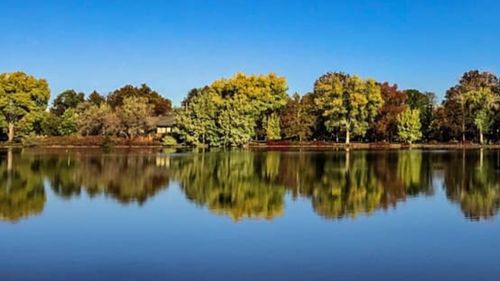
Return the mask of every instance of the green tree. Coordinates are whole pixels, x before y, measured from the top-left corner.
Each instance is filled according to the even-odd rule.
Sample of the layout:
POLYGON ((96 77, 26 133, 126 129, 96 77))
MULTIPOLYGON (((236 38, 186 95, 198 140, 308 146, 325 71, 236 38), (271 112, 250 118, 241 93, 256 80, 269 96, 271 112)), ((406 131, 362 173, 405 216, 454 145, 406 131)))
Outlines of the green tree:
POLYGON ((467 94, 472 91, 479 91, 488 90, 495 94, 493 95, 498 95, 500 91, 498 87, 499 80, 494 74, 487 72, 480 72, 476 70, 472 70, 463 74, 458 84, 450 88, 446 93, 443 103, 443 109, 447 123, 447 127, 452 131, 452 137, 457 138, 461 137, 462 141, 466 141, 467 138, 476 134, 475 130, 474 113, 473 104, 467 94))
POLYGON ((67 108, 60 118, 60 122, 58 127, 58 131, 59 135, 65 136, 70 135, 78 131, 78 125, 77 123, 78 117, 73 108, 67 108))
POLYGON ((407 109, 401 113, 397 117, 397 122, 398 134, 401 140, 410 144, 417 140, 419 140, 422 136, 420 118, 420 114, 419 110, 415 109, 407 109))
POLYGON ((278 140, 281 138, 280 125, 278 114, 274 113, 265 119, 266 129, 266 139, 269 140, 278 140))
POLYGON ((489 128, 492 123, 492 116, 493 110, 494 96, 490 88, 484 88, 477 90, 472 90, 462 95, 466 101, 469 105, 472 116, 477 129, 478 129, 479 139, 480 144, 483 144, 484 138, 484 132, 487 132, 489 128))
POLYGON ((317 106, 321 108, 322 114, 325 118, 325 125, 328 130, 332 131, 339 129, 345 131, 345 143, 349 145, 351 135, 363 136, 368 128, 370 123, 374 120, 379 109, 383 104, 380 87, 373 79, 363 80, 355 76, 351 76, 341 73, 327 73, 315 81, 314 91, 317 95, 315 102, 317 106))
POLYGON ((177 125, 178 123, 177 129, 180 137, 185 143, 195 145, 200 143, 214 145, 218 144, 219 138, 219 133, 216 125, 218 108, 216 103, 221 99, 212 91, 208 87, 203 89, 192 89, 187 98, 182 103, 182 107, 176 111, 177 125))
POLYGON ((83 102, 84 102, 84 93, 78 93, 74 90, 66 90, 61 93, 54 99, 52 108, 50 110, 52 113, 58 116, 62 116, 67 109, 76 109, 79 104, 83 102))
POLYGON ((123 105, 124 104, 124 100, 128 97, 145 98, 147 102, 152 108, 152 114, 156 116, 165 115, 171 112, 172 108, 171 101, 163 97, 157 92, 152 89, 146 84, 143 84, 139 87, 135 87, 131 85, 127 85, 121 88, 114 91, 107 96, 107 101, 110 106, 115 109, 123 105))
POLYGON ((43 79, 39 79, 21 72, 15 72, 13 73, 6 73, 0 74, 0 113, 8 128, 8 138, 9 142, 13 140, 15 136, 15 128, 22 119, 30 113, 42 112, 46 109, 50 94, 48 83, 43 79))
POLYGON ((239 73, 228 79, 215 80, 211 85, 201 89, 191 91, 183 103, 182 108, 177 111, 178 134, 187 144, 203 143, 212 146, 243 146, 256 136, 256 131, 265 131, 265 117, 276 113, 286 102, 286 80, 273 74, 265 75, 247 75, 239 73))
POLYGON ((404 90, 407 96, 407 104, 411 109, 415 109, 419 110, 420 114, 420 118, 422 126, 422 135, 424 139, 428 140, 431 134, 431 124, 434 118, 433 114, 435 105, 435 94, 431 92, 421 92, 415 89, 404 90))

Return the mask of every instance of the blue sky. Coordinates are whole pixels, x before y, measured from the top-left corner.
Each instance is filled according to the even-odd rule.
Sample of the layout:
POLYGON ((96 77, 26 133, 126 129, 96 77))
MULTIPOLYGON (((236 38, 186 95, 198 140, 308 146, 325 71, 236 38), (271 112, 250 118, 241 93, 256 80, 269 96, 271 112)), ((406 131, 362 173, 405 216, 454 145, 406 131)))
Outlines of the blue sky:
POLYGON ((395 82, 402 88, 414 88, 435 92, 440 98, 448 87, 456 83, 462 73, 470 69, 488 70, 500 74, 500 1, 313 1, 260 1, 254 0, 238 1, 13 1, 0 0, 2 15, 0 19, 0 72, 20 70, 49 80, 53 96, 65 89, 73 88, 87 93, 94 89, 106 93, 125 84, 146 83, 178 104, 190 88, 203 86, 218 78, 231 76, 234 72, 261 73, 275 72, 287 77, 290 91, 303 93, 311 90, 315 79, 327 71, 343 71, 383 81, 395 82))

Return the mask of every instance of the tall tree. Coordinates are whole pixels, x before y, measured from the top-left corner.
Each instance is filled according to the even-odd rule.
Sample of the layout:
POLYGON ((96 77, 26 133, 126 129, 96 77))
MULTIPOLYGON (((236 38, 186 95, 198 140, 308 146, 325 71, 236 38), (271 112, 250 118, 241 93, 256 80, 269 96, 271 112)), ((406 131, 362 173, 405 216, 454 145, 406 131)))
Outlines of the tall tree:
POLYGON ((257 130, 264 131, 265 120, 277 112, 280 108, 286 104, 286 80, 274 74, 264 75, 246 75, 242 73, 238 73, 231 78, 216 80, 210 85, 200 90, 191 91, 182 105, 183 108, 177 111, 177 119, 179 126, 179 135, 189 144, 205 143, 211 146, 239 146, 248 143, 256 134, 257 130))
POLYGON ((147 99, 143 97, 127 97, 123 99, 123 103, 118 112, 123 129, 123 133, 130 138, 141 134, 145 134, 151 126, 151 119, 153 112, 151 105, 147 103, 147 99))
POLYGON ((318 95, 315 101, 316 105, 322 109, 322 115, 326 118, 325 125, 330 131, 337 129, 342 129, 345 133, 345 143, 349 145, 351 135, 363 136, 376 115, 379 109, 383 104, 380 87, 373 79, 363 80, 356 76, 351 76, 341 73, 327 73, 315 81, 314 92, 318 95))
POLYGON ((380 84, 381 92, 382 97, 384 101, 383 105, 379 109, 378 114, 375 120, 374 127, 374 132, 376 136, 376 139, 381 139, 391 141, 393 141, 393 137, 397 134, 396 118, 399 114, 405 110, 406 106, 406 102, 407 96, 405 92, 399 91, 396 84, 392 85, 386 82, 380 84))
POLYGON ((104 103, 99 106, 86 102, 79 107, 79 117, 77 123, 81 134, 86 135, 113 135, 117 134, 120 129, 120 120, 116 113, 112 109, 108 104, 104 103))
POLYGON ((270 116, 265 119, 266 129, 266 140, 279 140, 281 137, 280 124, 278 115, 276 113, 272 113, 270 116))
POLYGON ((293 96, 288 98, 288 102, 281 112, 280 117, 281 127, 284 137, 290 139, 297 139, 301 141, 311 136, 313 131, 316 120, 316 116, 312 112, 313 105, 307 97, 301 97, 297 92, 293 96))
POLYGON ((88 95, 87 101, 90 102, 90 103, 98 106, 102 104, 107 101, 106 100, 105 97, 101 95, 101 94, 94 90, 89 96, 88 95))
POLYGON ((153 114, 156 116, 165 115, 171 112, 172 108, 171 101, 163 97, 157 92, 153 90, 146 84, 142 84, 139 88, 131 85, 126 85, 121 88, 114 91, 107 96, 107 101, 113 109, 114 108, 122 106, 124 102, 125 98, 130 97, 145 98, 148 104, 152 106, 153 110, 153 114))
POLYGON ((15 134, 15 128, 19 121, 24 117, 31 113, 42 112, 46 109, 48 101, 50 96, 50 92, 47 81, 43 79, 39 79, 21 72, 16 72, 12 73, 6 73, 0 74, 0 113, 7 124, 8 128, 8 140, 13 141, 15 134))
POLYGON ((84 96, 85 96, 83 92, 78 93, 74 90, 66 90, 62 92, 53 100, 53 105, 50 111, 54 114, 58 116, 62 116, 64 112, 68 109, 76 109, 79 104, 83 102, 84 102, 84 96))
POLYGON ((484 132, 487 132, 492 122, 493 112, 492 108, 494 101, 494 96, 490 88, 484 88, 477 90, 473 90, 466 92, 463 96, 464 100, 466 100, 466 103, 470 105, 470 110, 479 135, 479 141, 482 145, 484 141, 484 132))
POLYGON ((219 103, 220 98, 212 91, 207 87, 200 89, 192 89, 182 103, 182 107, 178 109, 176 113, 177 124, 177 130, 181 139, 186 143, 194 145, 199 144, 204 144, 219 145, 219 133, 216 126, 217 114, 217 103, 219 103))
POLYGON ((462 141, 466 141, 467 137, 475 134, 475 127, 473 113, 471 110, 472 105, 466 94, 471 91, 479 91, 488 89, 490 91, 495 95, 499 95, 498 79, 494 74, 487 72, 480 72, 477 70, 472 70, 463 74, 458 84, 450 88, 446 93, 445 98, 443 103, 444 111, 447 116, 447 120, 450 122, 449 127, 453 129, 455 137, 461 136, 462 141))
POLYGON ((422 126, 422 135, 425 140, 428 140, 431 133, 430 131, 431 125, 433 118, 434 109, 435 105, 435 94, 431 92, 422 92, 415 89, 409 89, 404 91, 407 96, 407 105, 412 109, 417 109, 420 113, 420 119, 422 126))
POLYGON ((400 113, 397 117, 397 124, 398 134, 401 140, 410 144, 417 140, 418 140, 422 137, 420 117, 420 112, 416 109, 407 109, 400 113))

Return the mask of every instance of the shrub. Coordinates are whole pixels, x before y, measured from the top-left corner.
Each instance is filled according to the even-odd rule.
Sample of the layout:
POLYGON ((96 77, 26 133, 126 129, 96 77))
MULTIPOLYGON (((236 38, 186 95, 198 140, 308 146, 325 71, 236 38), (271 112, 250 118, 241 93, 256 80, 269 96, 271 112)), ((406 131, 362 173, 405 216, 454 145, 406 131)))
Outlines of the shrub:
POLYGON ((177 140, 173 137, 169 135, 167 135, 162 138, 162 144, 168 146, 173 146, 178 145, 178 144, 177 140))

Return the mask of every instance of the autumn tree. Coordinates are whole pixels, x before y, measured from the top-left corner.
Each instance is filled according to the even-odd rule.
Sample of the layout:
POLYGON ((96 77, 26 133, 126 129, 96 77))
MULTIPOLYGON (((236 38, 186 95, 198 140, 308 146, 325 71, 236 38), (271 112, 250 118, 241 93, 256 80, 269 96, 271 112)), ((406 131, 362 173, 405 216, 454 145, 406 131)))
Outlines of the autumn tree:
POLYGON ((291 97, 289 97, 286 105, 281 112, 280 116, 281 128, 283 134, 285 138, 297 139, 301 141, 311 136, 312 135, 316 119, 312 111, 313 105, 307 97, 301 97, 297 92, 291 97))
POLYGON ((106 102, 106 98, 102 95, 96 91, 95 90, 87 97, 87 101, 92 104, 95 105, 99 106, 104 103, 106 102))
POLYGON ((118 111, 118 115, 120 119, 121 125, 123 128, 122 132, 129 138, 131 138, 141 134, 145 134, 152 126, 151 121, 151 117, 153 113, 152 106, 149 104, 147 99, 143 97, 125 97, 122 105, 118 111))
POLYGON ((113 108, 121 107, 124 103, 124 100, 128 97, 144 98, 151 107, 152 107, 153 113, 156 116, 164 115, 172 111, 171 101, 163 97, 157 92, 152 89, 146 84, 142 84, 139 88, 131 85, 127 85, 114 91, 108 95, 107 100, 108 104, 113 108))
POLYGON ((77 122, 79 130, 82 135, 113 135, 117 134, 120 129, 120 120, 118 116, 109 105, 105 103, 98 105, 93 104, 86 102, 79 107, 79 117, 77 122))
POLYGON ((387 82, 385 82, 380 84, 382 98, 384 101, 383 105, 379 108, 377 116, 375 120, 374 127, 374 131, 376 139, 381 139, 391 141, 393 141, 393 137, 397 135, 397 128, 396 119, 399 114, 405 110, 406 106, 406 101, 407 97, 405 92, 399 91, 396 84, 391 85, 387 82))
POLYGON ((240 146, 247 143, 256 136, 256 131, 265 129, 265 120, 277 112, 280 108, 286 104, 286 80, 274 74, 264 75, 246 75, 242 73, 238 73, 231 78, 217 80, 205 88, 191 91, 183 102, 182 108, 177 111, 177 117, 179 134, 183 140, 190 144, 203 143, 212 146, 240 146))
POLYGON ((39 79, 21 72, 15 72, 13 73, 6 73, 0 74, 0 113, 1 117, 8 126, 8 140, 11 141, 15 138, 15 128, 23 118, 31 116, 36 113, 43 112, 46 108, 50 96, 50 92, 47 81, 43 79, 39 79))
POLYGON ((449 126, 453 131, 455 137, 461 136, 462 141, 466 140, 467 136, 471 136, 475 134, 475 128, 473 102, 468 98, 467 93, 473 91, 482 91, 487 90, 498 96, 499 92, 498 83, 499 83, 498 79, 494 74, 487 72, 479 72, 477 69, 463 74, 458 84, 450 88, 446 93, 443 105, 447 119, 450 123, 449 126))
POLYGON ((401 140, 410 144, 411 144, 422 137, 420 117, 420 112, 416 109, 406 109, 397 116, 397 124, 398 134, 401 140))
POLYGON ((358 136, 363 136, 374 119, 379 109, 383 104, 383 100, 381 94, 380 86, 372 79, 364 80, 356 76, 352 76, 342 73, 327 73, 321 77, 315 82, 314 91, 317 95, 315 102, 318 107, 322 109, 322 115, 326 118, 325 125, 331 132, 335 129, 339 129, 345 131, 345 143, 349 145, 351 134, 358 136))
POLYGON ((266 117, 265 122, 264 121, 266 128, 266 140, 279 140, 281 137, 280 124, 278 115, 275 112, 268 116, 270 117, 266 117))

